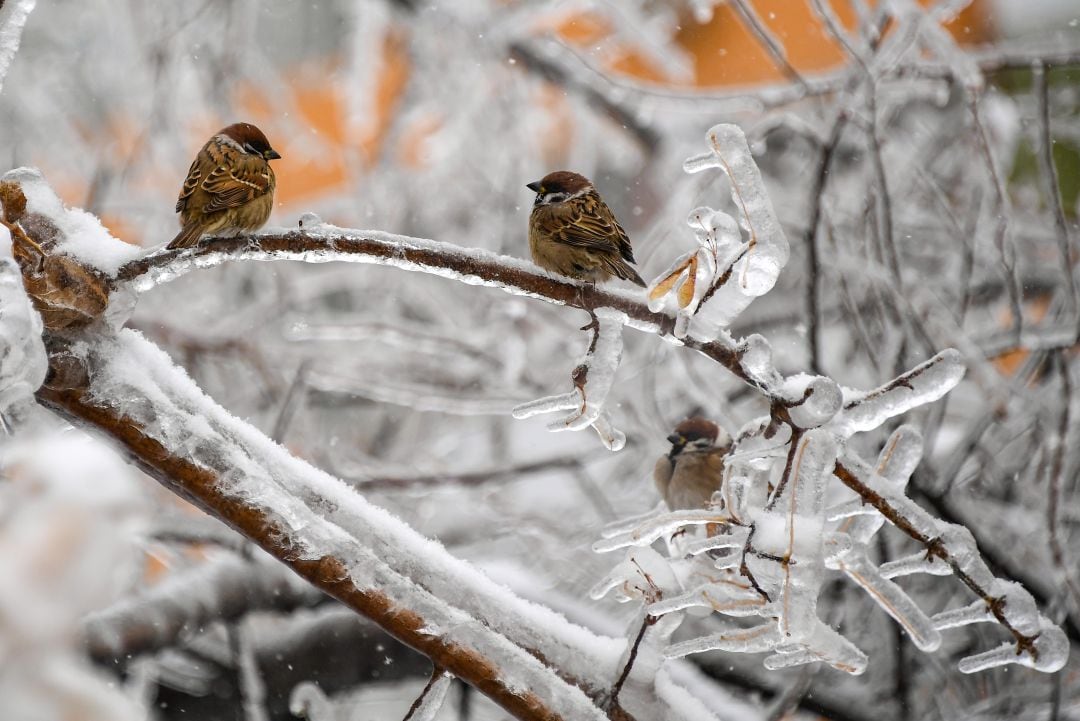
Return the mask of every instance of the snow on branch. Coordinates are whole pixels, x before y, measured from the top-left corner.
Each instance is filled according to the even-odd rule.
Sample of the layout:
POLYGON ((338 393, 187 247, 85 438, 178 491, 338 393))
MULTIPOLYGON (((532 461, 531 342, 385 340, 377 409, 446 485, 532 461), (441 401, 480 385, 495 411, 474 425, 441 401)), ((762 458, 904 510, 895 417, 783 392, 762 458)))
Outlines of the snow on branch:
MULTIPOLYGON (((130 248, 107 234, 100 235, 84 213, 63 207, 38 173, 23 170, 3 177, 4 221, 17 237, 14 249, 28 293, 41 312, 50 367, 46 382, 37 392, 38 401, 82 427, 107 435, 146 473, 230 525, 320 589, 364 615, 450 673, 477 688, 519 719, 607 719, 597 702, 615 680, 623 640, 595 635, 548 609, 522 600, 358 494, 352 487, 308 465, 212 401, 160 349, 133 330, 116 327, 124 312, 108 313, 116 301, 129 310, 135 297, 131 285, 117 279, 155 270, 156 281, 198 265, 215 264, 230 256, 215 248, 212 254, 160 255, 127 263, 116 262, 130 248), (94 246, 68 234, 95 233, 94 246), (166 271, 170 259, 180 266, 166 271)), ((434 272, 532 295, 547 291, 572 301, 583 289, 536 272, 525 272, 523 264, 453 249, 430 241, 409 241, 379 234, 341 234, 324 230, 325 235, 291 236, 310 249, 257 250, 244 241, 234 249, 239 257, 266 259, 299 256, 308 260, 359 259, 434 272)), ((661 715, 689 718, 654 697, 637 700, 647 717, 661 715)), ((611 303, 627 305, 648 328, 649 311, 610 293, 611 303)), ((622 706, 626 718, 634 718, 635 706, 622 706)))

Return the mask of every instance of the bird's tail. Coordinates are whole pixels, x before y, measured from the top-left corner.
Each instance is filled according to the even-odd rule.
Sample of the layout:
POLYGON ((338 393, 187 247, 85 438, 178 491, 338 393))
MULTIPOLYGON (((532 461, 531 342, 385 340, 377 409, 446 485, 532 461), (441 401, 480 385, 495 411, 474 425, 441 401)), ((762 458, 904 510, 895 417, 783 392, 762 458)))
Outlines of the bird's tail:
POLYGON ((169 243, 166 249, 174 249, 187 248, 196 244, 202 234, 202 227, 196 223, 188 223, 169 243))
POLYGON ((619 261, 615 267, 617 276, 622 279, 629 281, 641 287, 647 287, 647 284, 630 264, 624 261, 619 261))

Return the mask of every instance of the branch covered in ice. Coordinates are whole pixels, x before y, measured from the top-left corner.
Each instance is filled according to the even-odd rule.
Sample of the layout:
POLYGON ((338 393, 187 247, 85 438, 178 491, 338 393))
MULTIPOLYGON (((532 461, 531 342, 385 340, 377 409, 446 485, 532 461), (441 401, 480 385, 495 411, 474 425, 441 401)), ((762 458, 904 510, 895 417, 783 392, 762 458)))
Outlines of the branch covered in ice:
MULTIPOLYGON (((5 178, 5 218, 19 237, 15 249, 29 296, 41 310, 51 370, 37 400, 67 419, 107 435, 151 476, 226 522, 311 583, 367 617, 462 680, 474 686, 519 719, 606 719, 596 700, 610 688, 624 644, 621 640, 597 636, 543 607, 524 602, 381 509, 372 506, 347 485, 302 462, 206 397, 169 357, 137 332, 101 322, 115 298, 128 298, 108 271, 84 263, 81 257, 117 251, 113 237, 95 239, 107 247, 85 251, 68 233, 90 232, 90 226, 64 227, 73 212, 54 202, 37 174, 22 174, 30 192, 23 195, 19 179, 5 178)), ((468 267, 472 259, 439 244, 420 242, 411 251, 432 255, 457 268, 468 267)), ((406 267, 417 266, 407 245, 395 241, 365 239, 406 267)), ((626 317, 607 313, 605 352, 618 349, 617 337, 626 317)), ((506 265, 489 259, 489 266, 507 274, 506 265)), ((633 718, 634 704, 622 704, 627 718, 633 718)), ((577 286, 556 282, 558 286, 576 294, 577 286)), ((596 372, 615 371, 612 363, 596 372)), ((553 282, 537 272, 533 279, 553 282)))
POLYGON ((554 432, 568 430, 574 431, 593 426, 608 450, 620 451, 626 443, 625 434, 613 427, 604 408, 604 404, 613 384, 622 354, 622 330, 626 320, 625 313, 607 308, 599 308, 591 312, 593 320, 586 328, 593 332, 592 340, 584 358, 571 373, 575 389, 563 395, 546 397, 517 406, 513 411, 514 418, 523 419, 536 415, 570 410, 571 413, 550 423, 548 429, 554 432))
POLYGON ((0 3, 0 90, 2 90, 4 79, 17 52, 20 44, 23 29, 38 0, 8 0, 0 3))
POLYGON ((789 257, 788 245, 743 132, 738 126, 721 123, 708 132, 709 152, 686 160, 683 168, 690 174, 713 168, 721 169, 728 178, 733 203, 739 215, 738 223, 725 212, 705 207, 693 210, 687 219, 700 247, 681 257, 649 286, 650 307, 655 310, 673 304, 677 312, 676 336, 683 337, 691 328, 707 337, 715 337, 718 327, 726 327, 756 298, 771 290, 789 257))
MULTIPOLYGON (((20 422, 34 402, 34 393, 44 380, 49 365, 42 337, 42 322, 26 295, 18 267, 10 259, 0 258, 0 438, 10 433, 20 422)), ((0 243, 5 242, 6 228, 0 224, 0 243)))
MULTIPOLYGON (((816 376, 792 376, 781 384, 788 399, 802 395, 803 401, 774 405, 772 416, 748 423, 726 458, 723 478, 709 508, 651 514, 615 524, 594 547, 598 552, 645 547, 662 538, 667 540, 670 572, 678 579, 660 598, 646 599, 649 615, 660 616, 697 608, 736 618, 760 617, 758 624, 733 626, 668 646, 667 654, 675 657, 712 650, 735 652, 773 652, 763 663, 770 669, 820 662, 854 675, 864 672, 866 655, 817 616, 817 600, 831 570, 843 572, 904 628, 918 649, 933 653, 941 644, 941 630, 972 622, 996 622, 1012 634, 1012 643, 960 660, 959 669, 966 673, 1013 662, 1051 673, 1067 661, 1069 645, 1062 631, 1037 611, 1034 600, 1020 585, 994 578, 981 558, 967 529, 935 519, 905 496, 905 488, 920 459, 923 447, 918 433, 906 426, 895 430, 872 467, 844 445, 853 433, 874 430, 890 418, 939 399, 959 382, 965 370, 957 352, 949 349, 877 389, 866 393, 846 391, 846 404, 834 382, 816 376), (980 598, 973 606, 929 617, 891 578, 917 572, 954 575, 980 598), (921 556, 879 566, 871 561, 870 545, 886 521, 926 546, 921 556), (835 477, 859 496, 828 508, 825 499, 835 477)), ((593 590, 596 596, 620 588, 619 601, 634 600, 635 565, 622 562, 593 590)))

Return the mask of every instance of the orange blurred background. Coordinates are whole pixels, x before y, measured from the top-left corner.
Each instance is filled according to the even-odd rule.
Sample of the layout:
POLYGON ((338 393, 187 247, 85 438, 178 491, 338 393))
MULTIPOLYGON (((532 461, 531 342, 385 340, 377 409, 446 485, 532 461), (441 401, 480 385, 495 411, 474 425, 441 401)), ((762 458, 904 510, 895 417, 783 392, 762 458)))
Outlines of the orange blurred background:
MULTIPOLYGON (((260 88, 242 87, 236 102, 247 118, 265 128, 283 158, 275 163, 278 181, 276 204, 279 210, 351 188, 356 179, 350 176, 350 158, 359 158, 367 165, 382 154, 392 153, 395 161, 407 167, 423 168, 425 141, 441 126, 441 117, 416 117, 406 124, 395 147, 384 147, 393 115, 405 91, 409 74, 408 27, 399 28, 383 40, 384 71, 369 102, 371 113, 363 127, 350 126, 347 120, 347 89, 335 81, 336 60, 325 60, 322 67, 307 66, 295 69, 286 80, 301 119, 331 150, 315 158, 290 145, 289 138, 274 134, 274 106, 260 88)), ((712 19, 702 24, 689 15, 683 18, 674 41, 685 50, 692 64, 692 77, 681 81, 668 77, 642 52, 631 45, 617 47, 605 64, 609 72, 670 86, 706 88, 785 82, 785 75, 731 5, 716 5, 712 19)), ((801 73, 812 75, 840 67, 846 62, 844 51, 823 26, 807 0, 748 0, 763 23, 784 46, 789 63, 801 73)), ((548 19, 534 30, 553 33, 584 52, 613 32, 600 15, 584 12, 566 12, 548 19)), ((976 0, 946 27, 962 44, 985 42, 992 33, 983 2, 976 0)), ((542 94, 537 100, 548 108, 557 127, 553 144, 572 131, 572 123, 558 121, 568 112, 560 92, 542 94)), ((187 145, 193 151, 227 120, 209 116, 190 129, 187 145)), ((139 137, 125 120, 112 123, 109 140, 119 148, 139 137)), ((104 214, 102 220, 119 237, 134 243, 140 242, 123 218, 104 214)), ((57 182, 59 192, 74 206, 85 203, 85 186, 57 182)), ((850 29, 857 20, 848 0, 831 0, 831 6, 842 23, 850 29)), ((168 185, 169 194, 182 168, 164 177, 144 178, 146 183, 168 185)))

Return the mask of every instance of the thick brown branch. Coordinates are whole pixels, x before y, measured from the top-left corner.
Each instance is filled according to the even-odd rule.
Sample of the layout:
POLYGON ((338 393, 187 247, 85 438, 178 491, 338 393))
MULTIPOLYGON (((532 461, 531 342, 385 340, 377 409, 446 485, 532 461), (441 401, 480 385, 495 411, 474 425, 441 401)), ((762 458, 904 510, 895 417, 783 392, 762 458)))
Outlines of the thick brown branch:
POLYGON ((38 390, 38 400, 75 424, 106 435, 116 442, 132 462, 165 486, 236 529, 312 584, 373 621, 396 638, 422 653, 435 663, 475 687, 518 719, 554 721, 563 718, 549 705, 549 701, 534 693, 506 686, 502 669, 473 650, 430 633, 427 620, 411 609, 401 606, 381 590, 358 587, 353 583, 349 567, 340 559, 330 556, 312 559, 299 557, 290 539, 290 531, 272 518, 269 510, 238 502, 226 493, 217 474, 171 452, 148 434, 141 425, 113 409, 94 404, 79 390, 58 390, 47 385, 38 390))

